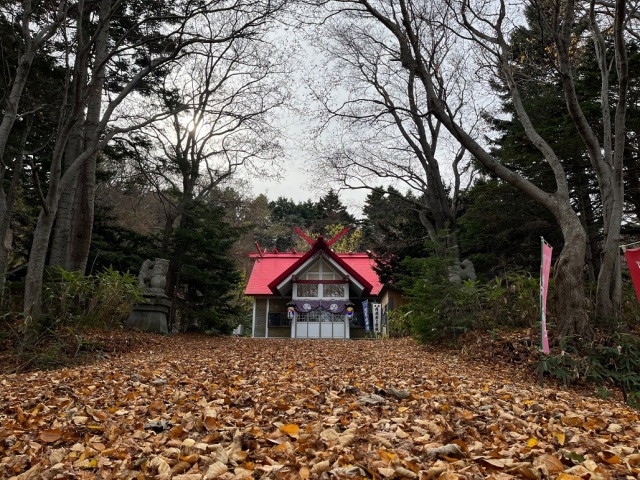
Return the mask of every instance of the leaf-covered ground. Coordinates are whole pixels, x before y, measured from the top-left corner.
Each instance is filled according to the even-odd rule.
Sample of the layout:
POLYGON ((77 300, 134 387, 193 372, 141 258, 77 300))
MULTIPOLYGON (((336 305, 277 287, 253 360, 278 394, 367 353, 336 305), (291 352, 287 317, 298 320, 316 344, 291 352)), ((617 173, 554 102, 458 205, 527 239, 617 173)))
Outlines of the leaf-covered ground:
POLYGON ((247 478, 379 478, 438 479, 523 478, 594 479, 640 478, 640 420, 637 412, 616 401, 603 401, 571 391, 539 388, 527 370, 512 367, 502 360, 478 362, 454 352, 423 348, 408 340, 364 341, 314 341, 241 339, 192 336, 169 338, 147 336, 141 348, 85 367, 0 376, 0 477, 25 479, 122 478, 176 479, 247 478))

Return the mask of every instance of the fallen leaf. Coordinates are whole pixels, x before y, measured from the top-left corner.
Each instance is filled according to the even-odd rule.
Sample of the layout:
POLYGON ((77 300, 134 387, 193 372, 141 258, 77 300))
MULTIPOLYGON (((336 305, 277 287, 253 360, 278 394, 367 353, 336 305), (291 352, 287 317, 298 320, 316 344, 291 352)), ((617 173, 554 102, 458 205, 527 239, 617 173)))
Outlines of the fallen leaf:
POLYGON ((42 431, 39 437, 43 442, 50 443, 54 442, 58 440, 62 437, 63 432, 59 429, 50 429, 42 431))
POLYGON ((297 438, 299 434, 300 430, 300 426, 296 424, 288 424, 281 427, 280 426, 280 431, 287 434, 288 435, 293 438, 297 438))

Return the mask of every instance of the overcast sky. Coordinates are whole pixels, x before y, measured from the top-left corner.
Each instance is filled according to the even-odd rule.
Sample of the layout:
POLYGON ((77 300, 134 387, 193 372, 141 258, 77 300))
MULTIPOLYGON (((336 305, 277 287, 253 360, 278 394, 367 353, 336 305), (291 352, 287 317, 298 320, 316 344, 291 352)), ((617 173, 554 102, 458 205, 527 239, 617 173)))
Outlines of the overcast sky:
MULTIPOLYGON (((283 171, 283 179, 270 181, 262 179, 252 179, 252 195, 265 194, 271 201, 281 197, 289 198, 297 202, 303 202, 310 199, 316 201, 330 189, 331 185, 318 185, 310 176, 304 165, 304 158, 299 157, 285 163, 283 171)), ((357 217, 362 217, 362 209, 368 192, 361 190, 354 191, 342 190, 340 194, 340 198, 351 214, 357 217)), ((337 185, 332 186, 337 190, 337 185)))

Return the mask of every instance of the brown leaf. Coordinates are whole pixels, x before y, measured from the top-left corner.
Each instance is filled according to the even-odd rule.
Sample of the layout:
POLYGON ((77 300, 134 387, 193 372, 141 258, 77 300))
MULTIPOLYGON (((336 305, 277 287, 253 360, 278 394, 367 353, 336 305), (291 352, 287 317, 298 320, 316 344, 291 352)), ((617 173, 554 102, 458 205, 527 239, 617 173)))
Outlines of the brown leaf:
POLYGON ((167 480, 171 478, 172 473, 171 468, 165 459, 157 455, 148 462, 147 467, 149 474, 153 476, 154 479, 159 480, 167 480))
POLYGON ((42 431, 39 437, 42 441, 46 443, 50 443, 54 442, 58 440, 62 437, 63 433, 60 429, 48 429, 43 431, 42 431))
POLYGON ((557 456, 549 454, 544 454, 534 459, 534 465, 540 465, 545 467, 549 473, 556 473, 564 471, 564 466, 561 461, 557 456))
POLYGON ((215 479, 224 474, 228 472, 228 468, 223 462, 217 461, 210 465, 207 470, 203 478, 205 480, 210 480, 215 479))
POLYGON ((571 415, 567 416, 563 416, 561 419, 562 423, 568 426, 573 427, 577 427, 583 425, 584 421, 582 417, 571 415))
POLYGON ((182 437, 184 433, 184 428, 180 425, 176 425, 170 429, 168 433, 168 437, 172 439, 177 439, 182 437))
POLYGON ((171 469, 173 475, 181 474, 185 472, 191 468, 192 464, 188 462, 184 461, 180 461, 174 465, 171 469))

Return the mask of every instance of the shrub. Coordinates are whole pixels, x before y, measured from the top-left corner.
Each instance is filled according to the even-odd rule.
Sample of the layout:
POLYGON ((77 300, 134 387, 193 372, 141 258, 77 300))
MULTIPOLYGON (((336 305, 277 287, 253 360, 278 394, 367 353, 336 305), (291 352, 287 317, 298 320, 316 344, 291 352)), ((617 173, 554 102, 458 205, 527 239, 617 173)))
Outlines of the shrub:
POLYGON ((388 311, 389 336, 393 338, 404 337, 411 335, 411 317, 412 311, 406 312, 400 309, 388 311))
POLYGON ((462 287, 449 282, 449 272, 453 260, 446 255, 439 255, 434 252, 429 258, 408 259, 404 262, 411 274, 402 280, 402 287, 411 299, 409 303, 399 309, 399 315, 406 315, 410 317, 412 334, 421 342, 427 342, 449 338, 455 343, 458 335, 472 327, 473 315, 477 308, 477 303, 473 300, 475 296, 475 286, 466 281, 462 287))
POLYGON ((140 288, 136 277, 128 273, 121 273, 110 268, 96 275, 84 276, 76 272, 69 272, 60 267, 54 267, 50 272, 50 280, 45 287, 45 303, 47 308, 46 315, 52 328, 67 327, 74 329, 82 327, 110 327, 119 326, 126 319, 134 304, 142 300, 140 288))
POLYGON ((572 384, 582 380, 593 383, 599 386, 601 391, 606 392, 608 387, 615 386, 621 389, 625 401, 636 408, 640 408, 640 342, 640 337, 629 334, 617 333, 611 336, 604 337, 599 341, 583 344, 576 342, 563 342, 561 354, 551 355, 542 358, 539 363, 539 368, 551 375, 562 380, 565 385, 572 384))
MULTIPOLYGON (((435 253, 428 258, 404 260, 410 275, 402 279, 402 286, 411 300, 395 314, 395 321, 410 322, 413 335, 420 341, 427 342, 448 338, 452 339, 455 343, 459 334, 472 329, 491 330, 501 328, 532 327, 536 325, 539 313, 539 288, 538 279, 525 273, 515 272, 485 284, 475 281, 466 280, 459 285, 450 282, 449 274, 453 259, 435 253)), ((398 322, 396 333, 406 332, 406 326, 398 322)))
POLYGON ((85 276, 56 267, 50 270, 49 280, 45 287, 45 313, 36 318, 28 313, 6 313, 0 320, 0 349, 13 350, 16 365, 4 365, 5 369, 13 371, 48 368, 54 368, 67 364, 82 352, 90 350, 95 347, 82 336, 83 329, 90 327, 103 327, 112 328, 121 325, 133 307, 133 304, 142 300, 136 278, 127 273, 123 274, 112 269, 107 270, 95 276, 85 276))

